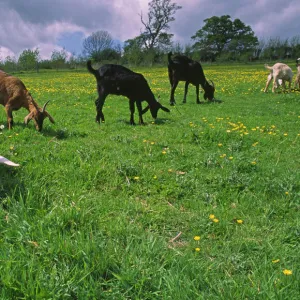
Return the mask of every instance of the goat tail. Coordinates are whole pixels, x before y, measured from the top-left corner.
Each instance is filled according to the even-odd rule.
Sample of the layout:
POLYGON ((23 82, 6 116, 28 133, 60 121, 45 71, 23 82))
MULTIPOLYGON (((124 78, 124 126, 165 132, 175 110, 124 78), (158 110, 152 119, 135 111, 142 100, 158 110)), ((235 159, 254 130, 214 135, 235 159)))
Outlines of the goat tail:
POLYGON ((93 74, 96 78, 97 80, 101 80, 101 77, 99 71, 95 69, 93 69, 92 65, 91 60, 88 60, 87 63, 87 68, 89 72, 93 74))
POLYGON ((263 65, 265 66, 265 68, 270 70, 273 71, 273 68, 269 66, 268 65, 268 64, 263 65))

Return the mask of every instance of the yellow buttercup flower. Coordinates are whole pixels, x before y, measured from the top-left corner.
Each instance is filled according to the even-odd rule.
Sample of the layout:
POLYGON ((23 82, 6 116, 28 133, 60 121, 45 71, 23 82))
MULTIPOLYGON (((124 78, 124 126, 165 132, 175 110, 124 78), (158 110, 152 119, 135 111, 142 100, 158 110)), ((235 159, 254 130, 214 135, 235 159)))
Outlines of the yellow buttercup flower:
POLYGON ((214 214, 210 214, 209 217, 210 219, 214 219, 215 217, 215 215, 214 214))
POLYGON ((292 270, 284 269, 283 272, 283 274, 288 276, 291 275, 292 275, 292 270))
POLYGON ((239 219, 235 221, 239 224, 243 224, 243 220, 239 219))
POLYGON ((200 239, 200 236, 194 236, 194 240, 197 241, 201 240, 200 239))
POLYGON ((199 252, 200 250, 200 248, 198 247, 194 249, 196 250, 194 251, 199 252))

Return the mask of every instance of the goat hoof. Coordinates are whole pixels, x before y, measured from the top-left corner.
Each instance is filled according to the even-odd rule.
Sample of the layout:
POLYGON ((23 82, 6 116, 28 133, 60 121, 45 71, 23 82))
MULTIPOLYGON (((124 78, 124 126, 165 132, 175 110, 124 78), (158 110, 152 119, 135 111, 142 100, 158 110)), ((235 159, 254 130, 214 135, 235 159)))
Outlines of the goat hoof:
POLYGON ((170 102, 170 106, 175 106, 175 102, 170 102))

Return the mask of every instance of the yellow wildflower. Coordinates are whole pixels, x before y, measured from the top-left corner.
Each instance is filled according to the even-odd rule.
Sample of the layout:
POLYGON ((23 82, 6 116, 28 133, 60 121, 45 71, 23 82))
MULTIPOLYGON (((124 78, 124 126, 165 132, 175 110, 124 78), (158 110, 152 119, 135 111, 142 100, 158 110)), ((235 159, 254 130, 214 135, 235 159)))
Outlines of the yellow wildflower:
POLYGON ((276 264, 277 263, 281 260, 279 259, 274 259, 276 260, 272 260, 272 263, 276 264))
POLYGON ((292 275, 292 270, 284 269, 283 272, 283 274, 288 276, 291 275, 292 275))
POLYGON ((215 218, 211 220, 215 223, 218 223, 219 221, 219 219, 215 218))
POLYGON ((211 220, 215 218, 215 215, 214 214, 210 214, 209 217, 211 220))
POLYGON ((243 224, 243 220, 239 219, 235 221, 239 224, 243 224))
POLYGON ((201 240, 200 239, 200 236, 194 236, 194 240, 197 241, 201 240))
POLYGON ((194 251, 199 252, 200 250, 200 248, 198 247, 194 249, 196 250, 194 251))

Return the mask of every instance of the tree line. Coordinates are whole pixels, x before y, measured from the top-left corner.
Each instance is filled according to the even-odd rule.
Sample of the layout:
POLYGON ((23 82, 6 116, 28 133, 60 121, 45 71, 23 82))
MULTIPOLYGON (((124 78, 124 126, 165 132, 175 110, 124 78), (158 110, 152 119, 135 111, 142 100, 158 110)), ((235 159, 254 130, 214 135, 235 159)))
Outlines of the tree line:
POLYGON ((127 40, 122 45, 113 38, 109 32, 102 30, 93 33, 84 40, 82 45, 83 51, 77 56, 74 52, 70 57, 65 49, 53 51, 50 60, 41 60, 39 54, 39 49, 32 50, 27 49, 22 52, 18 59, 8 56, 4 61, 0 61, 0 68, 6 70, 29 70, 71 68, 83 67, 88 58, 96 62, 107 63, 105 62, 133 65, 149 65, 166 63, 166 54, 170 51, 187 55, 192 58, 204 62, 237 62, 270 61, 300 58, 300 36, 283 39, 279 37, 271 37, 258 39, 253 30, 239 19, 232 20, 229 15, 215 16, 205 19, 204 24, 191 38, 190 44, 183 45, 173 41, 173 35, 170 31, 170 23, 175 21, 175 15, 182 7, 168 0, 151 0, 148 4, 148 12, 146 16, 140 13, 140 20, 143 28, 138 36, 127 40))

